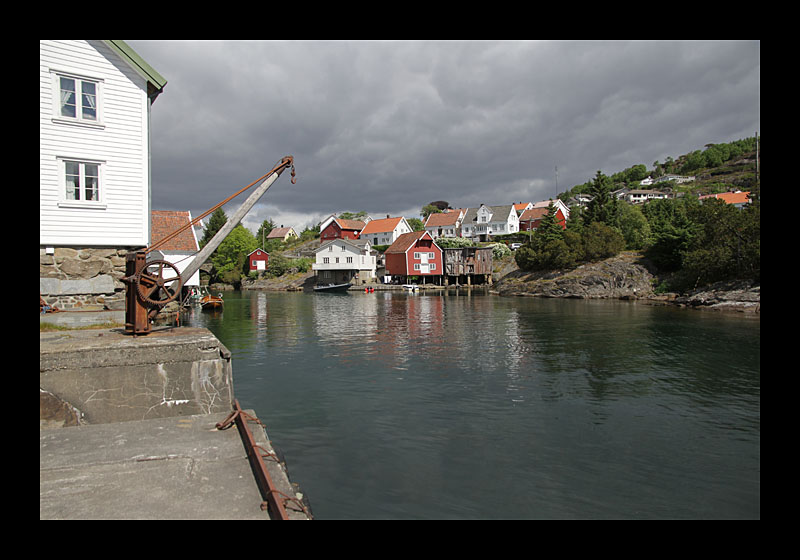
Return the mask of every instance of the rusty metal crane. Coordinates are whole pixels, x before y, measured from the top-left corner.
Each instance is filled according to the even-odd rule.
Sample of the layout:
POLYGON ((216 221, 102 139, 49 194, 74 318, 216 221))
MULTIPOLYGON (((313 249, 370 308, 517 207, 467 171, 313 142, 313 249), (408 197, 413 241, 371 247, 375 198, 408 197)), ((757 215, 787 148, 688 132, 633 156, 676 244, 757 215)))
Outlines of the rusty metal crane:
POLYGON ((126 275, 122 280, 126 285, 126 312, 125 333, 135 335, 145 335, 151 333, 151 322, 166 305, 179 297, 185 278, 190 278, 205 262, 227 236, 241 221, 248 212, 278 178, 285 169, 291 168, 292 184, 296 182, 295 177, 294 160, 293 156, 285 156, 270 171, 177 230, 145 249, 129 252, 126 257, 126 275), (243 192, 249 189, 259 181, 263 181, 252 193, 225 224, 195 257, 191 264, 181 273, 177 266, 165 260, 155 260, 147 261, 147 254, 157 249, 190 227, 243 192))

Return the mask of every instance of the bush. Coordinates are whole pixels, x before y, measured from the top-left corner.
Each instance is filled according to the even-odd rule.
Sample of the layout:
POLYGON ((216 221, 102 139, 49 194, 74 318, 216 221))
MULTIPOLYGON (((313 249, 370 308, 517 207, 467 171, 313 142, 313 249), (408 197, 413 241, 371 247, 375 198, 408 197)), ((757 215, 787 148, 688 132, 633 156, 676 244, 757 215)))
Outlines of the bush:
POLYGON ((496 259, 500 259, 511 254, 511 250, 508 246, 502 243, 495 243, 488 246, 492 248, 493 258, 496 259))
POLYGON ((540 233, 538 229, 532 236, 530 242, 516 251, 515 260, 520 269, 532 271, 561 269, 574 267, 578 262, 598 260, 614 256, 625 248, 625 239, 618 231, 600 222, 594 222, 582 230, 582 234, 568 230, 562 232, 558 235, 540 233))
POLYGON ((614 256, 621 252, 625 247, 625 239, 618 231, 600 222, 594 222, 587 227, 582 237, 583 241, 583 260, 594 261, 614 256))

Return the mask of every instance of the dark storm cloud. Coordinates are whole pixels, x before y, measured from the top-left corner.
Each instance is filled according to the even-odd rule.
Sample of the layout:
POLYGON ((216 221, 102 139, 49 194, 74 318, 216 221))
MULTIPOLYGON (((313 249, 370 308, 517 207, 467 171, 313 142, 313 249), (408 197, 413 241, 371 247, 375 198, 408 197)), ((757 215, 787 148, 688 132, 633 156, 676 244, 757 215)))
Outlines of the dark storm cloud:
POLYGON ((251 227, 267 217, 300 228, 328 214, 348 210, 416 217, 421 207, 432 200, 446 200, 456 207, 543 200, 592 178, 598 169, 610 174, 635 164, 675 157, 711 142, 725 142, 753 135, 760 126, 760 46, 758 42, 454 42, 386 41, 232 42, 132 41, 128 43, 169 81, 152 110, 153 208, 191 210, 196 216, 264 173, 285 154, 295 156, 298 182, 292 186, 284 174, 245 221, 251 227))

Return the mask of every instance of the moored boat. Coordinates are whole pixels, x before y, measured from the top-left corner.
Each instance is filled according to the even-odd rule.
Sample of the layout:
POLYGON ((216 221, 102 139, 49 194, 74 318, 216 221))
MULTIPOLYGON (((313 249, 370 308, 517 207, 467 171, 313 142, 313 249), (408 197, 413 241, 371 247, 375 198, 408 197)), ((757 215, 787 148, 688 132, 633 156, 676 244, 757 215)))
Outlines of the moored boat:
POLYGON ((209 294, 204 296, 199 300, 203 310, 218 310, 223 308, 223 300, 221 295, 215 296, 209 294))
POLYGON ((350 283, 343 284, 334 284, 318 285, 314 287, 314 291, 323 293, 326 292, 346 292, 353 285, 350 283))

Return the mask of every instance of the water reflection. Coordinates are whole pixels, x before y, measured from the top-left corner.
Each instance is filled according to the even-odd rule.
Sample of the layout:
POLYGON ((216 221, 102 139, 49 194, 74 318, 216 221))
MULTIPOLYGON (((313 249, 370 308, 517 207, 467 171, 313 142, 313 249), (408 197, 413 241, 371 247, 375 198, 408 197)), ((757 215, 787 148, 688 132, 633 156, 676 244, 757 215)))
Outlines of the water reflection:
POLYGON ((758 517, 760 500, 760 378, 758 322, 628 303, 502 298, 477 292, 409 294, 404 292, 331 294, 226 293, 224 317, 194 316, 212 330, 233 353, 237 399, 268 417, 270 434, 288 456, 292 475, 304 485, 320 518, 437 518, 758 517))

